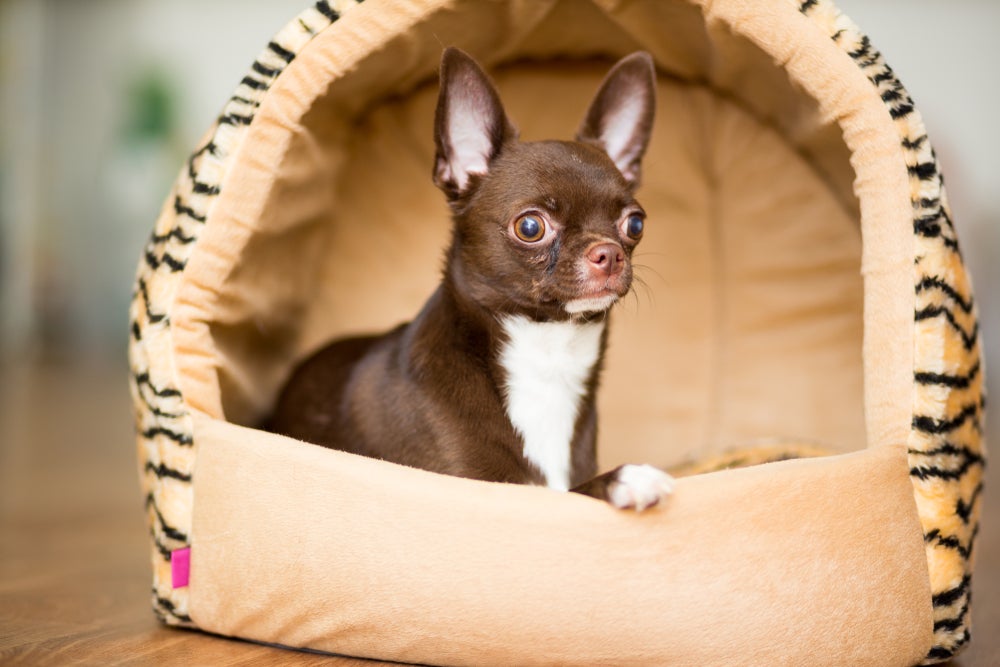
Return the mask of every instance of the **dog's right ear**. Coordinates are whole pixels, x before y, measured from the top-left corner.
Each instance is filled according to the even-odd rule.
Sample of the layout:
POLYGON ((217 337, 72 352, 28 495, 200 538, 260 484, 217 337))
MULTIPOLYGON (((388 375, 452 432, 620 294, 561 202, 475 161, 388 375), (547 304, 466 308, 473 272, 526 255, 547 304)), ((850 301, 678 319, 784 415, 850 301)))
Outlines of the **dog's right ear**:
POLYGON ((470 56, 458 49, 449 46, 442 56, 440 75, 440 87, 435 120, 435 135, 436 153, 434 171, 434 182, 452 201, 467 193, 476 176, 487 174, 491 162, 500 151, 505 142, 516 139, 517 132, 507 117, 495 88, 485 73, 470 56))

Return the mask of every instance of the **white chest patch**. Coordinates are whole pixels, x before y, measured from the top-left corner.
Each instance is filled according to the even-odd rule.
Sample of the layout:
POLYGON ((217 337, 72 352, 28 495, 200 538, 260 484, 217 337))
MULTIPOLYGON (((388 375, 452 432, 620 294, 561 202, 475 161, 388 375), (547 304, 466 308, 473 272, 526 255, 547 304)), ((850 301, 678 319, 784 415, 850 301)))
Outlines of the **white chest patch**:
POLYGON ((506 408, 509 419, 524 441, 524 456, 541 470, 549 488, 568 491, 570 483, 570 447, 582 398, 586 392, 586 383, 600 353, 600 345, 604 323, 535 322, 523 317, 508 317, 501 324, 508 339, 500 353, 500 362, 506 373, 506 408))

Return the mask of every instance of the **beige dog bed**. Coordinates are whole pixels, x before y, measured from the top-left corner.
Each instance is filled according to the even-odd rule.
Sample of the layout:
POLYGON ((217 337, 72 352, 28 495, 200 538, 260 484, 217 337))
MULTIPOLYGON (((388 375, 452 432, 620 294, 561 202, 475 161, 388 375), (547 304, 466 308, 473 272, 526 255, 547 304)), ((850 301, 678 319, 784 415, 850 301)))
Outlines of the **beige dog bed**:
POLYGON ((934 155, 912 102, 866 37, 826 0, 372 0, 316 3, 269 42, 183 170, 143 253, 131 314, 131 362, 141 471, 153 541, 154 609, 165 622, 253 640, 359 656, 434 664, 904 665, 945 660, 969 641, 969 589, 981 487, 982 383, 976 315, 934 155), (437 64, 444 44, 464 48, 491 70, 524 139, 569 138, 610 61, 639 48, 651 52, 659 70, 659 109, 639 196, 650 217, 636 260, 645 287, 615 311, 600 403, 602 468, 629 461, 708 467, 791 457, 799 450, 782 442, 822 446, 833 455, 685 476, 667 506, 636 515, 572 493, 451 478, 321 448, 255 430, 295 362, 335 335, 381 330, 411 317, 435 286, 449 225, 446 202, 430 181, 437 64))

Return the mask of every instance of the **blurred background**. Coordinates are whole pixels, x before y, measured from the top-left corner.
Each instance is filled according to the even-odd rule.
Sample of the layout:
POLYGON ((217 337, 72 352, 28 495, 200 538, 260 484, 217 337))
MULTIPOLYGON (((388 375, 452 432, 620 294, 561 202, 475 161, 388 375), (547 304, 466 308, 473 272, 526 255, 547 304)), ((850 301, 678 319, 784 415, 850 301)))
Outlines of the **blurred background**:
POLYGON ((227 97, 268 39, 306 4, 305 0, 171 0, 0 0, 0 277, 0 352, 8 361, 28 358, 54 360, 83 356, 123 358, 126 339, 126 311, 139 252, 171 184, 188 151, 210 125, 227 97))

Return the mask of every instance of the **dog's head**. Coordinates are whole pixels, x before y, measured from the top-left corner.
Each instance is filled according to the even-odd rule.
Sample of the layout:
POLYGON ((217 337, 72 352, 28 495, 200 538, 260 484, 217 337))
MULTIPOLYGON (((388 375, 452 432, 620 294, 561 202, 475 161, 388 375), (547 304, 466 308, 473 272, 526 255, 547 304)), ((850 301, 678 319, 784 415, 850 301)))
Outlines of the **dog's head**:
POLYGON ((640 162, 649 141, 655 106, 655 72, 650 55, 636 52, 614 65, 597 92, 573 141, 520 142, 494 86, 474 60, 455 48, 444 51, 435 127, 436 154, 434 180, 448 198, 454 213, 454 230, 447 270, 465 297, 499 314, 519 314, 542 320, 561 320, 604 312, 629 291, 632 281, 631 254, 643 234, 646 214, 633 196, 639 180, 640 162))

